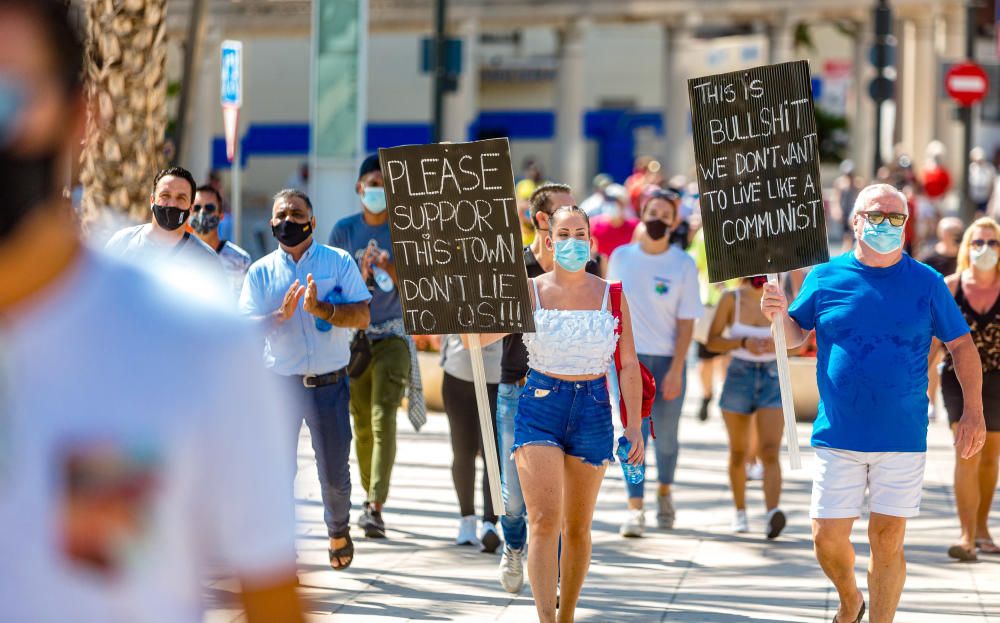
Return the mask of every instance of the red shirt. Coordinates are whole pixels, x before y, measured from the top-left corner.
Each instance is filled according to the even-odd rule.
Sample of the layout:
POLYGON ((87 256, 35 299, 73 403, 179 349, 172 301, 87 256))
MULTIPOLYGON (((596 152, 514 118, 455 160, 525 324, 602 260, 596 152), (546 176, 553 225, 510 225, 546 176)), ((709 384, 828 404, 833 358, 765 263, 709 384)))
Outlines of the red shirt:
POLYGON ((618 227, 612 224, 610 217, 603 214, 594 218, 591 224, 591 233, 596 242, 597 250, 599 254, 609 257, 615 249, 632 241, 633 233, 639 223, 638 219, 632 218, 626 218, 618 227))

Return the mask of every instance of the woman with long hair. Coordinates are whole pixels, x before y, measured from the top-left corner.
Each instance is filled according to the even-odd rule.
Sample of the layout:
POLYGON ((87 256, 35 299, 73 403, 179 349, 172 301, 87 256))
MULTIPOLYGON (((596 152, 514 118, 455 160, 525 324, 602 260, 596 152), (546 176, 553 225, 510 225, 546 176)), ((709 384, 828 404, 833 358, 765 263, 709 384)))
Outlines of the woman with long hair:
MULTIPOLYGON (((528 554, 528 569, 538 617, 544 623, 572 621, 591 558, 591 525, 597 496, 607 465, 614 460, 612 411, 606 377, 617 345, 622 359, 620 383, 629 419, 624 433, 630 445, 629 462, 639 465, 644 454, 640 412, 641 376, 632 336, 631 321, 625 296, 621 300, 622 323, 620 340, 615 333, 617 323, 610 308, 609 283, 584 271, 592 249, 589 221, 585 213, 574 205, 557 208, 550 218, 550 230, 544 244, 554 252, 555 270, 530 280, 535 333, 523 335, 531 368, 518 403, 513 447, 500 450, 513 453, 527 508, 532 544, 528 554), (560 588, 557 608, 557 582, 560 588)), ((502 338, 503 333, 480 336, 485 345, 502 338)))
POLYGON ((785 527, 786 517, 778 506, 782 482, 779 454, 784 425, 774 342, 771 336, 771 324, 759 309, 765 277, 744 278, 739 286, 725 293, 720 300, 709 333, 707 348, 715 352, 729 353, 731 358, 719 404, 723 414, 729 438, 729 479, 736 511, 732 529, 738 533, 749 532, 745 498, 747 476, 746 459, 750 447, 751 427, 756 426, 758 455, 763 466, 763 487, 767 513, 765 534, 768 539, 776 538, 785 527))
MULTIPOLYGON (((988 516, 997 482, 1000 447, 1000 267, 997 260, 1000 255, 1000 226, 991 217, 977 219, 966 231, 959 249, 957 271, 945 280, 969 325, 982 362, 983 376, 982 390, 987 430, 986 442, 981 452, 965 460, 956 453, 954 490, 961 529, 960 541, 949 548, 948 556, 965 561, 977 560, 977 550, 984 554, 1000 554, 1000 548, 994 542, 989 532, 988 516)), ((941 375, 942 396, 951 427, 955 431, 964 406, 962 393, 950 354, 946 354, 941 375)))

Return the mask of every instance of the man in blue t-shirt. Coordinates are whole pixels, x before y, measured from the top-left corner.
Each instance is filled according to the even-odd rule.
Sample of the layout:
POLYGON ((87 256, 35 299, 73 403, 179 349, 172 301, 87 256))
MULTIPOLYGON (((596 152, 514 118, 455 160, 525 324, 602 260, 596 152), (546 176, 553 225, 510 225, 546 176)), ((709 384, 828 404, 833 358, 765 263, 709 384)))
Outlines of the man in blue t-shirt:
POLYGON ((381 170, 377 156, 371 155, 362 163, 356 187, 362 206, 362 212, 344 218, 336 223, 329 240, 329 245, 347 251, 356 261, 372 295, 370 306, 371 323, 366 333, 371 345, 371 360, 364 372, 350 380, 350 408, 354 422, 355 444, 362 484, 367 496, 358 524, 369 538, 382 538, 386 537, 382 509, 388 495, 391 474, 396 455, 397 413, 409 381, 412 366, 410 348, 404 329, 402 308, 400 302, 381 170))
POLYGON ((811 509, 816 555, 823 569, 839 591, 840 605, 835 621, 843 623, 861 621, 866 606, 854 574, 854 550, 850 540, 853 521, 860 516, 867 487, 869 491, 871 559, 869 582, 872 622, 892 622, 905 580, 903 545, 906 519, 919 514, 926 451, 927 415, 927 359, 932 336, 944 343, 952 354, 963 391, 965 411, 956 434, 956 445, 964 458, 981 451, 986 435, 981 393, 982 373, 978 353, 964 319, 939 273, 902 252, 902 236, 908 213, 906 198, 892 186, 877 183, 859 192, 851 219, 857 241, 855 250, 814 268, 790 308, 780 289, 767 285, 761 307, 768 319, 778 315, 783 319, 790 349, 802 344, 814 329, 817 343, 817 379, 821 401, 812 436, 817 462, 811 509))

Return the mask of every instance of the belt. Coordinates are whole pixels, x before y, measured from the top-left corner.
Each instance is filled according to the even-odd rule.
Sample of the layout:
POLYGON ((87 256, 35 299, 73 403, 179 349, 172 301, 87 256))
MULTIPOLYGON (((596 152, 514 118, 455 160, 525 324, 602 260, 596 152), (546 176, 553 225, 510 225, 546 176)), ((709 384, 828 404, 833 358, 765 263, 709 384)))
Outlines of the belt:
POLYGON ((304 375, 301 377, 303 386, 307 388, 315 388, 336 383, 347 376, 347 367, 332 372, 318 375, 304 375))

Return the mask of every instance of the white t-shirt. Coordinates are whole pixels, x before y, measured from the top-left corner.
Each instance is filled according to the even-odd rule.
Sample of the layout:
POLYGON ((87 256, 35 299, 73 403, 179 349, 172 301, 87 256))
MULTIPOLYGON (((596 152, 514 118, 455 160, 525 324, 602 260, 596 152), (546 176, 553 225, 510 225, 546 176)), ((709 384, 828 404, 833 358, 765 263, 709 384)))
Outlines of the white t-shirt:
POLYGON ((0 619, 12 621, 138 622, 177 623, 201 621, 203 581, 208 571, 225 570, 243 578, 272 579, 295 568, 295 524, 292 488, 296 418, 277 380, 260 365, 258 337, 235 315, 186 299, 134 269, 89 251, 58 283, 8 316, 0 327, 0 515, 0 556, 6 571, 0 574, 0 619))
POLYGON ((704 312, 700 298, 697 267, 693 259, 676 245, 670 246, 666 252, 654 255, 648 254, 641 250, 639 242, 618 247, 610 256, 607 279, 622 282, 623 291, 628 300, 636 349, 639 354, 662 356, 674 356, 678 319, 699 319, 704 312))
POLYGON ((218 251, 218 256, 227 278, 235 294, 237 300, 242 290, 246 275, 252 262, 251 257, 245 250, 229 241, 224 241, 218 251))

